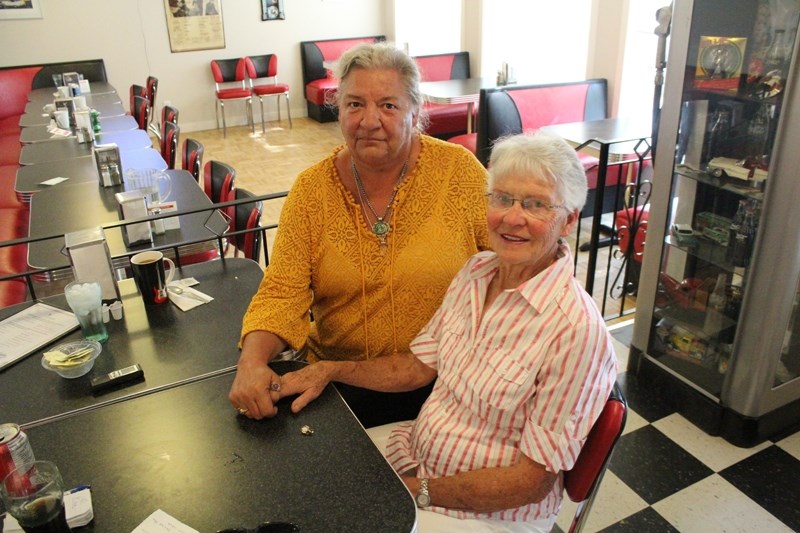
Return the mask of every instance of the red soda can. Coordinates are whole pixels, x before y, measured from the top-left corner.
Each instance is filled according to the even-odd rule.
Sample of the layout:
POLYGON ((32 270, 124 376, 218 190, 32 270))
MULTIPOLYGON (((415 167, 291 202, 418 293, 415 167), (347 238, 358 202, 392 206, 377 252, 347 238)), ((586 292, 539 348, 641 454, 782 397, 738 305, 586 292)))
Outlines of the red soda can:
POLYGON ((33 466, 35 459, 28 437, 17 424, 10 423, 0 424, 0 483, 11 472, 18 468, 22 473, 33 466))

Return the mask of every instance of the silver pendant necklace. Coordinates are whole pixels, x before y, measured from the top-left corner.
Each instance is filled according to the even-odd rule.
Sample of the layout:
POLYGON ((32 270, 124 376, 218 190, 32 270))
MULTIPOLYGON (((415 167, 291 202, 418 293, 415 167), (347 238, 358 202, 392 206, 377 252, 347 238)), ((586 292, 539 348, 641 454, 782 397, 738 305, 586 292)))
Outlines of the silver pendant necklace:
POLYGON ((367 222, 370 223, 370 219, 364 207, 365 203, 375 219, 375 222, 371 224, 371 230, 378 239, 382 247, 386 245, 387 235, 391 229, 388 220, 395 199, 398 192, 398 186, 403 180, 407 170, 408 164, 408 158, 404 163, 394 188, 383 215, 379 217, 367 194, 356 167, 354 160, 351 157, 351 168, 356 184, 360 202, 367 222))

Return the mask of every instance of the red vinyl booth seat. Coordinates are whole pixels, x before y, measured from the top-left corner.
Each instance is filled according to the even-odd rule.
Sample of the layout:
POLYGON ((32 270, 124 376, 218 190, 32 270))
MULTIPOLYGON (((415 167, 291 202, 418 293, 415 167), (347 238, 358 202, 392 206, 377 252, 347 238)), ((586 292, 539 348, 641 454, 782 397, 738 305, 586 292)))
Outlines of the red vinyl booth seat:
MULTIPOLYGON (((470 77, 469 52, 459 52, 455 53, 439 54, 413 57, 420 71, 421 81, 442 81, 456 79, 466 79, 470 77)), ((468 104, 439 104, 426 102, 424 107, 429 117, 429 124, 425 131, 430 135, 445 138, 466 131, 468 104)))
POLYGON ((337 110, 327 104, 329 98, 328 94, 338 88, 338 82, 322 64, 327 61, 335 61, 347 50, 360 43, 385 41, 385 35, 352 38, 306 41, 300 43, 303 80, 307 104, 308 116, 320 122, 328 122, 337 120, 337 110))

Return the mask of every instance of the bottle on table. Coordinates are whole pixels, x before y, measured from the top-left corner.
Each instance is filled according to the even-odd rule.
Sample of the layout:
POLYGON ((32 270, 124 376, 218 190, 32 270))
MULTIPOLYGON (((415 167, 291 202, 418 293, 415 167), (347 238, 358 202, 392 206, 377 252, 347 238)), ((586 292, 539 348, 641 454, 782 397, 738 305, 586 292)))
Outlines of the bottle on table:
POLYGON ((713 291, 709 298, 703 328, 705 334, 712 338, 717 338, 723 329, 725 312, 727 301, 726 289, 727 283, 727 276, 725 272, 720 272, 713 291))

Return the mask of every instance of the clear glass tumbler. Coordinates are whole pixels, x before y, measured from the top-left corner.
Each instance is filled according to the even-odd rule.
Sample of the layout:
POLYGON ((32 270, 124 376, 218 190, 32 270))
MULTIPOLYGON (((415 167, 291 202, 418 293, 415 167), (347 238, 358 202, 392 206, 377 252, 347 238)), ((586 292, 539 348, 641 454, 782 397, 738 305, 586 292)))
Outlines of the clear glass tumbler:
POLYGON ((67 522, 64 504, 64 484, 57 466, 50 461, 35 461, 32 465, 29 463, 9 473, 0 485, 0 497, 8 513, 15 518, 26 533, 69 533, 70 529, 67 522))
POLYGON ((98 282, 92 281, 74 281, 65 286, 65 296, 70 307, 80 323, 82 333, 85 338, 95 340, 102 343, 108 339, 108 333, 102 315, 102 289, 98 282))

